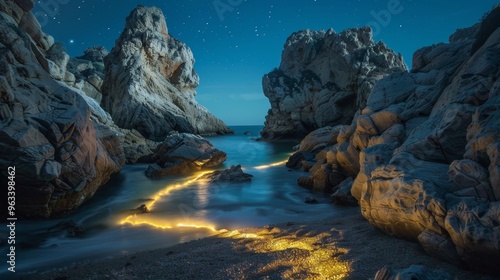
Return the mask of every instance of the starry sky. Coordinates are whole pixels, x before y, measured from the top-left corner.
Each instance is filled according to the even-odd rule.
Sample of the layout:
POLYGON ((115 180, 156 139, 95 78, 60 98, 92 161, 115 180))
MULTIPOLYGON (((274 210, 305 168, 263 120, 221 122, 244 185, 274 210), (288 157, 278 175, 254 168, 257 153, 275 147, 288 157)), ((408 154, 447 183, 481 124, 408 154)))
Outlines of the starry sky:
POLYGON ((197 100, 228 125, 262 125, 270 105, 262 91, 261 82, 262 76, 279 66, 282 49, 287 37, 293 32, 305 29, 319 30, 333 28, 337 33, 349 27, 373 26, 376 41, 383 40, 391 49, 401 53, 410 67, 413 52, 421 47, 447 41, 449 36, 458 28, 468 27, 478 22, 483 15, 492 8, 496 0, 471 1, 467 0, 359 0, 352 1, 320 0, 162 0, 137 1, 132 0, 40 0, 33 10, 44 31, 63 43, 69 55, 80 56, 86 48, 97 45, 103 45, 110 51, 123 29, 126 17, 137 5, 156 6, 162 9, 166 17, 169 33, 187 44, 192 50, 196 60, 195 67, 200 77, 197 100), (389 11, 390 19, 381 15, 389 11))

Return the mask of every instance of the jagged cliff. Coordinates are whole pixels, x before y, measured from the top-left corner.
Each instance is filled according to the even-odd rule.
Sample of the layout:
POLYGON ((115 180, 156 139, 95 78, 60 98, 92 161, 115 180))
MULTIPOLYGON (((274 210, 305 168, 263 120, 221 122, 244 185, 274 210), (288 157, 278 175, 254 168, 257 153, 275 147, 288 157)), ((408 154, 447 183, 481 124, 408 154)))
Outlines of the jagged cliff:
POLYGON ((383 78, 376 84, 370 93, 365 106, 359 107, 360 111, 351 124, 316 131, 303 141, 301 148, 290 160, 289 166, 302 166, 313 175, 308 178, 301 178, 300 183, 306 187, 335 192, 334 196, 348 196, 344 189, 349 190, 360 205, 362 214, 373 225, 382 231, 395 236, 419 242, 428 253, 460 265, 464 264, 477 270, 500 275, 498 260, 500 256, 500 63, 500 7, 496 6, 478 25, 459 30, 450 37, 449 44, 442 43, 420 49, 413 55, 413 67, 411 72, 394 73, 383 78))
POLYGON ((84 95, 76 89, 70 87, 62 81, 74 80, 74 76, 65 70, 69 57, 65 52, 58 51, 59 46, 55 44, 53 38, 43 33, 31 10, 34 6, 34 1, 3 1, 0 5, 0 155, 0 167, 3 186, 7 186, 8 167, 15 167, 15 217, 45 217, 64 214, 78 207, 93 196, 97 189, 122 168, 125 163, 125 157, 117 133, 90 116, 94 110, 88 105, 84 95))
POLYGON ((261 134, 264 140, 276 140, 290 138, 295 139, 303 137, 308 133, 320 127, 350 123, 359 107, 364 107, 369 93, 377 81, 388 74, 405 71, 407 68, 401 56, 396 54, 382 42, 377 43, 373 41, 371 28, 366 27, 346 30, 338 34, 332 30, 324 31, 317 31, 305 30, 294 33, 286 40, 279 69, 273 71, 263 77, 263 87, 264 93, 269 99, 271 107, 266 118, 265 126, 261 134))
POLYGON ((200 134, 231 133, 229 129, 194 100, 195 88, 198 84, 198 77, 193 69, 194 60, 188 47, 167 34, 166 24, 161 11, 156 8, 137 7, 129 16, 125 30, 110 54, 103 47, 97 46, 86 50, 83 56, 71 59, 61 44, 43 32, 40 25, 31 11, 34 5, 32 0, 0 1, 0 154, 0 164, 3 185, 7 187, 8 166, 16 167, 16 216, 21 217, 48 217, 66 214, 91 198, 100 186, 105 184, 113 174, 118 173, 126 162, 149 162, 158 143, 144 138, 143 134, 154 140, 164 140, 170 130, 187 131, 200 134), (110 114, 100 106, 101 102, 109 105, 108 109, 122 126, 117 125, 110 114))
POLYGON ((117 125, 123 128, 131 128, 136 129, 147 138, 158 141, 163 141, 170 131, 175 131, 202 134, 227 134, 232 132, 223 123, 195 101, 195 89, 199 83, 199 78, 193 67, 194 59, 191 50, 183 43, 169 35, 164 16, 160 9, 140 6, 131 12, 126 21, 125 28, 109 55, 104 59, 106 68, 104 82, 102 86, 103 96, 102 105, 105 110, 109 112, 117 125))

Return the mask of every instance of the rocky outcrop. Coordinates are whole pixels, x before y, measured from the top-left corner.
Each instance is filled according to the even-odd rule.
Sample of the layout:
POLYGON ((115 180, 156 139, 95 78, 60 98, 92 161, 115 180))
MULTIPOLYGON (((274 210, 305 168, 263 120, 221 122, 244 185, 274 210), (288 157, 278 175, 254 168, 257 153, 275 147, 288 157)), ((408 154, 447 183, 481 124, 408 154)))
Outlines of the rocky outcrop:
POLYGON ((199 83, 199 78, 193 67, 194 59, 191 50, 183 43, 168 34, 168 30, 163 13, 157 8, 150 8, 139 6, 127 18, 124 31, 117 41, 115 46, 105 58, 105 77, 102 89, 103 96, 102 105, 105 110, 109 112, 117 125, 122 128, 138 130, 146 138, 157 141, 163 141, 170 131, 175 131, 193 133, 202 135, 213 134, 227 134, 232 132, 221 122, 195 101, 195 89, 199 83))
POLYGON ((153 164, 150 164, 145 174, 150 177, 159 177, 171 175, 187 175, 199 170, 216 167, 221 164, 226 160, 226 154, 216 148, 208 141, 199 136, 185 133, 172 133, 156 148, 152 157, 153 164))
POLYGON ((94 99, 99 103, 102 101, 102 87, 104 76, 104 57, 109 53, 103 46, 95 46, 84 51, 84 55, 76 58, 70 58, 67 67, 67 71, 73 74, 75 78, 73 83, 68 84, 83 91, 88 96, 94 99))
POLYGON ((74 88, 86 101, 91 108, 92 114, 91 118, 96 122, 105 126, 116 132, 124 151, 127 163, 150 163, 152 160, 153 151, 159 143, 144 138, 140 132, 134 129, 126 129, 118 127, 114 122, 110 114, 103 109, 100 105, 102 98, 102 87, 104 76, 104 66, 103 61, 108 52, 103 46, 95 46, 84 51, 84 55, 76 58, 70 58, 67 67, 67 71, 73 74, 75 78, 74 83, 65 82, 74 88))
POLYGON ((89 48, 84 51, 84 55, 78 58, 93 62, 104 62, 104 58, 109 54, 108 50, 105 47, 101 46, 96 46, 89 48))
POLYGON ((378 271, 375 276, 375 280, 414 280, 418 279, 435 280, 450 280, 454 279, 451 275, 444 271, 440 270, 433 270, 427 267, 419 265, 413 265, 406 269, 395 269, 391 267, 387 266, 378 271))
POLYGON ((210 183, 220 184, 221 183, 229 183, 233 184, 240 183, 251 182, 253 175, 249 174, 243 172, 241 165, 234 166, 234 165, 227 169, 215 171, 211 173, 202 176, 201 178, 206 180, 210 183))
POLYGON ((47 217, 64 214, 78 207, 93 196, 97 189, 107 182, 110 176, 118 172, 125 163, 124 153, 116 133, 105 126, 94 121, 91 115, 91 108, 80 94, 65 84, 54 80, 56 71, 46 65, 60 65, 59 70, 67 61, 65 53, 57 53, 55 43, 50 47, 49 36, 44 35, 32 13, 24 5, 14 8, 17 2, 24 3, 30 1, 3 1, 0 5, 2 11, 0 15, 0 154, 0 167, 3 179, 7 178, 8 167, 15 167, 16 217, 47 217))
POLYGON ((388 234, 419 242, 428 253, 456 264, 464 264, 474 269, 493 274, 500 275, 497 261, 500 257, 500 181, 499 176, 500 120, 500 21, 498 16, 500 9, 497 5, 478 25, 459 30, 451 36, 449 44, 439 44, 420 49, 414 54, 412 71, 392 74, 381 79, 373 88, 364 107, 360 107, 360 112, 349 126, 340 126, 336 145, 329 141, 321 151, 316 152, 314 165, 309 170, 313 177, 300 179, 301 183, 317 189, 329 190, 338 188, 344 178, 354 178, 351 193, 359 202, 363 216, 375 227, 388 234))
POLYGON ((337 35, 333 30, 323 31, 315 31, 307 30, 294 33, 287 39, 284 48, 280 67, 264 76, 263 83, 264 94, 269 98, 271 107, 266 118, 265 126, 261 134, 264 140, 295 139, 303 137, 313 130, 327 126, 333 126, 350 123, 358 109, 365 107, 369 93, 378 80, 391 73, 405 71, 407 68, 401 56, 396 54, 382 42, 377 43, 373 41, 372 30, 368 27, 345 30, 337 35))
POLYGON ((121 143, 124 149, 125 156, 128 163, 149 163, 153 162, 153 158, 154 152, 156 148, 160 143, 149 140, 144 138, 137 130, 117 129, 121 134, 121 143))
POLYGON ((0 11, 9 16, 11 23, 23 30, 23 31, 30 39, 31 43, 33 46, 31 49, 37 60, 44 70, 50 74, 52 78, 61 81, 70 83, 74 83, 74 76, 66 70, 69 58, 62 46, 62 43, 55 42, 53 37, 43 32, 41 26, 36 17, 31 11, 35 4, 33 0, 19 0, 15 1, 4 1, 0 2, 0 11))

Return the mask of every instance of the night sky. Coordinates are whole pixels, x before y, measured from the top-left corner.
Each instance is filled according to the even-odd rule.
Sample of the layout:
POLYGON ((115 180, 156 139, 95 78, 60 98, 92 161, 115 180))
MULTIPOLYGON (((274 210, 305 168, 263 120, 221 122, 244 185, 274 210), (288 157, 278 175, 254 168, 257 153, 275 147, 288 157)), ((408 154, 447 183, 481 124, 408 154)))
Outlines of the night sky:
POLYGON ((287 37, 293 32, 304 29, 318 30, 332 28, 338 32, 350 27, 371 25, 377 33, 374 39, 384 41, 392 49, 403 54, 406 62, 410 67, 413 52, 421 47, 447 41, 449 36, 458 28, 468 27, 479 21, 483 14, 490 10, 497 1, 493 0, 470 1, 460 0, 368 0, 346 1, 318 0, 272 0, 268 1, 248 0, 159 0, 143 1, 121 0, 40 0, 33 11, 42 25, 44 31, 63 43, 71 56, 82 55, 84 49, 96 45, 104 45, 109 51, 123 29, 126 17, 137 4, 160 7, 166 16, 169 33, 187 44, 193 51, 196 61, 195 67, 200 77, 197 100, 229 125, 261 125, 270 106, 262 91, 261 77, 279 65, 282 49, 287 37), (387 10, 393 11, 390 21, 376 18, 387 10))

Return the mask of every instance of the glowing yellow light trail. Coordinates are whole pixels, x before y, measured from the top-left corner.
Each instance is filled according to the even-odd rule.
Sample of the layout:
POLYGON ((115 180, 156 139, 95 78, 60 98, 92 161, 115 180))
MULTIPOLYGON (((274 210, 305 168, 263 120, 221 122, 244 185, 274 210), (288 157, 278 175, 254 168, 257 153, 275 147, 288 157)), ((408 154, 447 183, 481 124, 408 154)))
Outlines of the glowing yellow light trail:
POLYGON ((271 168, 269 167, 274 167, 282 165, 288 162, 288 160, 283 160, 285 161, 282 161, 274 163, 267 165, 263 165, 255 167, 255 169, 261 170, 271 168))
MULTIPOLYGON (((204 221, 197 221, 191 220, 188 222, 185 221, 181 222, 171 221, 167 221, 160 219, 156 219, 148 215, 139 215, 135 214, 128 216, 119 222, 120 225, 128 224, 136 226, 139 225, 148 225, 154 227, 163 229, 182 228, 188 228, 207 229, 214 232, 222 232, 216 229, 215 225, 208 223, 204 221)), ((169 196, 172 192, 180 190, 189 187, 203 176, 211 172, 210 170, 205 172, 201 172, 196 175, 192 178, 187 180, 184 182, 171 186, 169 186, 155 194, 152 200, 146 205, 149 210, 153 209, 156 202, 163 197, 169 196)))
MULTIPOLYGON (((222 232, 226 232, 226 230, 217 230, 215 225, 208 223, 205 221, 192 220, 179 222, 170 220, 168 221, 152 217, 150 215, 134 214, 126 217, 119 222, 120 225, 128 224, 136 226, 139 225, 148 225, 153 227, 165 229, 180 228, 190 228, 207 229, 211 231, 220 233, 222 232)), ((203 176, 213 171, 206 171, 204 172, 200 172, 191 178, 181 183, 172 186, 168 186, 154 195, 151 201, 146 204, 146 206, 149 210, 153 209, 156 202, 160 199, 168 196, 173 192, 189 187, 199 180, 203 176)), ((258 166, 254 169, 261 170, 286 164, 287 160, 265 165, 258 166)))

